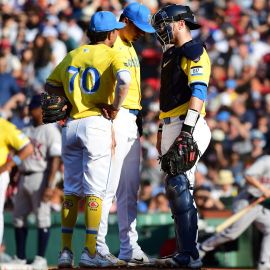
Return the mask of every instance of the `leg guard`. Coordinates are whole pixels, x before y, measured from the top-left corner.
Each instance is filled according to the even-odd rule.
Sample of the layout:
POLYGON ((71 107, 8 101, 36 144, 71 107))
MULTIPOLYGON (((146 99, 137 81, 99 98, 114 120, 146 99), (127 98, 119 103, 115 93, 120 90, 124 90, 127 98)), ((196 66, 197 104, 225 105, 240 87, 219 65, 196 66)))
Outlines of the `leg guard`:
POLYGON ((183 174, 176 176, 168 176, 166 180, 166 192, 170 205, 175 225, 176 236, 178 248, 180 253, 190 255, 193 259, 197 259, 199 256, 196 246, 197 234, 197 221, 197 210, 194 206, 193 201, 193 197, 189 190, 189 182, 187 177, 183 174))

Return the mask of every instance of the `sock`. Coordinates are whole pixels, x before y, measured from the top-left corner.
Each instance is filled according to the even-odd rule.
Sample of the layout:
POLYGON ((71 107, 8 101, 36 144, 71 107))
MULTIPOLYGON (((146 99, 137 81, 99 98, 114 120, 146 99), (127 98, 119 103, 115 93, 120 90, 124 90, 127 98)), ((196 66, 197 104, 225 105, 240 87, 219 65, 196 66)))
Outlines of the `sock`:
POLYGON ((73 229, 76 223, 78 212, 78 203, 80 198, 74 195, 64 195, 64 200, 62 206, 61 214, 62 222, 62 235, 61 233, 62 241, 62 250, 67 247, 70 251, 71 250, 72 242, 73 229))
POLYGON ((26 255, 25 251, 26 247, 26 242, 28 230, 26 227, 23 227, 19 228, 15 228, 15 233, 16 249, 16 253, 18 258, 21 259, 26 259, 26 255))
POLYGON ((97 235, 101 218, 102 204, 102 199, 98 197, 91 195, 86 197, 85 202, 85 218, 86 234, 85 247, 87 247, 89 251, 90 255, 95 255, 96 251, 96 243, 97 235))
POLYGON ((45 254, 48 242, 50 235, 50 229, 48 228, 39 228, 38 231, 38 251, 37 255, 43 257, 45 257, 45 254))

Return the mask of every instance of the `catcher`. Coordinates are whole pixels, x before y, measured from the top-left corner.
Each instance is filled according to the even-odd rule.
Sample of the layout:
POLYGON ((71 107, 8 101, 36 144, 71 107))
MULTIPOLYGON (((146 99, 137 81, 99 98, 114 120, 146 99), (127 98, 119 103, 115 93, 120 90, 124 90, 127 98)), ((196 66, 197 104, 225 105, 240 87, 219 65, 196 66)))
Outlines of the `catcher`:
POLYGON ((175 225, 177 248, 175 255, 171 258, 161 260, 159 262, 168 266, 197 268, 202 266, 196 246, 197 238, 197 211, 193 197, 194 174, 199 157, 204 153, 210 141, 211 135, 209 127, 204 119, 205 113, 205 102, 207 95, 207 90, 210 74, 210 61, 204 45, 201 41, 193 41, 190 30, 200 29, 200 25, 195 20, 194 15, 188 6, 178 5, 173 4, 164 7, 152 16, 152 24, 156 31, 157 38, 160 42, 163 48, 163 59, 161 67, 160 111, 160 118, 163 123, 163 127, 159 129, 157 141, 157 147, 161 157, 161 167, 167 173, 166 184, 166 192, 170 205, 175 225))

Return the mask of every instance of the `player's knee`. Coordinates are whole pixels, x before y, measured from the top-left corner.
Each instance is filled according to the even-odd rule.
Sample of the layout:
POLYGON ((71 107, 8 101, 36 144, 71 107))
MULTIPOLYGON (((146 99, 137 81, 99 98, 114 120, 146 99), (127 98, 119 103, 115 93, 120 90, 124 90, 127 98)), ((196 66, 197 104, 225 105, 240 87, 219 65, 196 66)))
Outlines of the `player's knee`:
POLYGON ((193 204, 193 197, 190 192, 189 187, 189 182, 187 178, 184 174, 180 174, 182 175, 173 176, 169 176, 166 180, 166 194, 169 200, 171 208, 173 214, 181 214, 185 212, 191 211, 191 212, 195 211, 196 213, 196 209, 193 204))

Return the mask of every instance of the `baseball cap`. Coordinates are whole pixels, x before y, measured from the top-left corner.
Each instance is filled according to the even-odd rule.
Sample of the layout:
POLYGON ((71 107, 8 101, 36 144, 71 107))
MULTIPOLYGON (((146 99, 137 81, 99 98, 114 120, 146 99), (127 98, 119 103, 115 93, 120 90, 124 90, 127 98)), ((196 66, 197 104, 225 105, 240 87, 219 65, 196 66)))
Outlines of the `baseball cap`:
POLYGON ((231 115, 230 112, 226 111, 222 111, 218 113, 216 117, 217 122, 218 121, 222 121, 226 122, 229 121, 231 115))
POLYGON ((31 99, 30 103, 29 104, 29 110, 33 110, 33 109, 41 107, 41 95, 34 95, 31 99))
POLYGON ((112 12, 106 11, 101 11, 97 12, 92 16, 89 27, 89 30, 95 32, 104 32, 111 31, 115 29, 120 29, 124 28, 125 24, 117 21, 115 16, 112 12))
POLYGON ((155 29, 151 26, 150 22, 151 16, 150 10, 144 5, 137 2, 134 2, 125 7, 123 11, 123 15, 129 19, 131 21, 140 29, 145 32, 150 33, 154 33, 155 31, 155 29))

